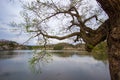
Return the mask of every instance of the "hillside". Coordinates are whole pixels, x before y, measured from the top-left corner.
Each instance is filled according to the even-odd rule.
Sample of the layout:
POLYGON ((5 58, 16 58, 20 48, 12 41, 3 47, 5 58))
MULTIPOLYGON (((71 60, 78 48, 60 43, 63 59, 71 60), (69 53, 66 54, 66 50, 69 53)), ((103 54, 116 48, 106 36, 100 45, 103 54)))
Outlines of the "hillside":
MULTIPOLYGON (((31 46, 29 45, 30 46, 22 45, 14 41, 4 40, 0 40, 0 50, 20 50, 24 49, 22 50, 29 49, 41 49, 45 47, 42 45, 41 46, 37 45, 32 46, 31 44, 31 46)), ((84 48, 84 44, 79 44, 75 45, 67 43, 59 43, 57 44, 52 44, 46 45, 46 48, 49 50, 86 50, 84 48)))
MULTIPOLYGON (((29 50, 38 49, 42 49, 45 47, 42 45, 38 46, 40 45, 33 45, 35 46, 30 45, 32 46, 28 45, 30 46, 22 45, 14 41, 4 40, 0 40, 0 50, 20 50, 31 49, 29 50)), ((75 45, 67 43, 60 43, 56 44, 52 44, 46 45, 46 49, 51 50, 81 50, 79 51, 84 50, 85 50, 85 45, 83 44, 77 44, 75 45)), ((96 50, 98 51, 101 50, 105 51, 106 49, 106 42, 104 42, 96 46, 93 50, 93 51, 97 51, 96 50)))
MULTIPOLYGON (((75 45, 67 43, 59 43, 57 44, 52 44, 46 45, 46 49, 51 50, 85 50, 84 45, 85 44, 79 44, 75 45)), ((40 49, 44 48, 44 46, 29 46, 29 49, 40 49)))
POLYGON ((0 50, 16 50, 27 49, 27 47, 18 43, 14 41, 4 40, 0 40, 0 50))

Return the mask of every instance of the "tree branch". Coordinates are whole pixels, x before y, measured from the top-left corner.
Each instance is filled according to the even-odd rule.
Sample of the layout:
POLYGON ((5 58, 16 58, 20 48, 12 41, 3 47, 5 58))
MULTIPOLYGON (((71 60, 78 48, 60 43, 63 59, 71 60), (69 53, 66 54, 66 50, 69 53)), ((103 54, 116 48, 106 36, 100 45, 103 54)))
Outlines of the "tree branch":
MULTIPOLYGON (((66 39, 74 36, 77 36, 75 40, 76 41, 78 41, 81 37, 83 40, 86 44, 86 49, 89 51, 95 46, 102 41, 106 39, 108 30, 107 29, 108 25, 109 27, 109 20, 105 21, 98 29, 94 30, 89 27, 86 26, 88 25, 85 25, 86 22, 93 18, 96 18, 97 21, 97 17, 98 16, 94 15, 83 21, 82 18, 82 17, 79 13, 77 8, 75 6, 71 6, 69 10, 67 7, 66 8, 64 8, 65 6, 61 7, 63 8, 62 10, 60 6, 59 6, 54 3, 53 0, 50 1, 52 2, 44 2, 44 1, 38 4, 38 7, 36 5, 32 5, 36 8, 30 9, 30 10, 34 12, 35 17, 33 16, 35 18, 41 17, 37 20, 39 21, 36 21, 34 26, 29 26, 31 27, 35 27, 33 28, 37 31, 29 30, 29 32, 35 32, 36 35, 33 37, 35 37, 39 36, 38 37, 42 35, 45 40, 47 39, 45 38, 52 38, 60 40, 66 39), (48 22, 49 24, 49 20, 52 18, 54 18, 58 15, 59 17, 59 14, 65 14, 65 17, 64 15, 65 19, 66 17, 67 19, 66 14, 69 15, 69 17, 72 17, 68 19, 72 21, 67 24, 68 23, 64 23, 68 26, 66 27, 65 28, 70 30, 72 26, 73 27, 79 27, 80 29, 80 31, 78 32, 71 33, 64 36, 58 36, 50 35, 46 32, 45 28, 47 26, 42 23, 46 23, 48 22), (39 6, 40 9, 38 9, 39 6), (44 12, 43 13, 43 14, 40 13, 44 12), (50 12, 49 10, 50 8, 50 12), (38 13, 39 11, 39 15, 38 13), (91 46, 93 47, 90 47, 91 46)), ((32 16, 31 18, 30 16, 31 22, 28 23, 30 24, 31 23, 33 19, 32 20, 32 16)), ((96 0, 99 1, 104 1, 102 0, 96 0)), ((63 15, 62 17, 63 19, 63 15)))
POLYGON ((107 34, 108 30, 107 28, 109 27, 109 19, 107 20, 96 30, 95 29, 95 33, 91 34, 93 33, 82 33, 81 36, 86 43, 86 49, 87 51, 91 51, 94 47, 95 46, 99 43, 103 41, 107 38, 107 36, 108 32, 107 34))
POLYGON ((85 20, 84 21, 83 23, 85 24, 85 23, 93 18, 97 18, 95 19, 98 20, 97 15, 94 15, 85 20))
POLYGON ((112 18, 113 16, 114 15, 118 13, 119 14, 120 10, 120 6, 119 2, 120 4, 120 0, 96 0, 100 5, 102 9, 106 12, 108 16, 112 18), (105 5, 106 4, 108 5, 105 5))
POLYGON ((66 39, 74 36, 79 35, 80 37, 80 32, 76 32, 69 34, 65 36, 59 37, 60 36, 56 36, 45 34, 41 31, 36 35, 34 36, 36 37, 40 35, 43 35, 44 37, 57 39, 60 40, 66 39))

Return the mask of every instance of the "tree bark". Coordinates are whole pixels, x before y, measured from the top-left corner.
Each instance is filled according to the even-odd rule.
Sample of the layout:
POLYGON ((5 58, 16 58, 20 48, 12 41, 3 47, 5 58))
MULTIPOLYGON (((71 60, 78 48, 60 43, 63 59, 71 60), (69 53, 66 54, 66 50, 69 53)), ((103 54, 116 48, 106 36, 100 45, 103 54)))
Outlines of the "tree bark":
POLYGON ((101 7, 101 9, 102 7, 104 11, 108 14, 110 22, 109 21, 107 37, 108 51, 109 66, 110 70, 111 80, 120 80, 120 0, 95 0, 100 3, 101 7))
POLYGON ((115 19, 111 20, 113 22, 110 22, 111 30, 110 28, 107 41, 108 45, 108 50, 109 64, 110 72, 111 76, 111 80, 120 80, 120 17, 118 16, 114 17, 113 18, 115 19))

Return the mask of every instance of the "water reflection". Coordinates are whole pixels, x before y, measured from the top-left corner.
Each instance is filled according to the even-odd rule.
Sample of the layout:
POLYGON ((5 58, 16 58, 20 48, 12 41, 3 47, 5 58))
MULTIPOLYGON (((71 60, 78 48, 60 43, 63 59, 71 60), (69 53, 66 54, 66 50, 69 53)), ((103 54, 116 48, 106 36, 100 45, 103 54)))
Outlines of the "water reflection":
POLYGON ((53 52, 53 54, 58 56, 61 57, 70 57, 76 54, 78 56, 90 56, 96 59, 97 60, 103 61, 107 61, 107 57, 106 53, 101 52, 97 52, 91 53, 84 51, 61 51, 55 52, 57 51, 51 51, 52 54, 53 52))
MULTIPOLYGON (((49 55, 44 55, 44 58, 40 60, 40 59, 36 62, 37 64, 38 65, 34 64, 36 67, 33 69, 35 69, 40 73, 38 73, 31 71, 31 67, 28 61, 34 56, 35 58, 35 53, 33 56, 33 51, 14 51, 12 55, 10 56, 14 55, 14 57, 8 58, 1 58, 0 61, 0 80, 110 80, 108 65, 107 58, 100 58, 95 55, 92 56, 91 54, 83 52, 69 51, 47 51, 51 54, 49 55), (102 62, 105 61, 106 63, 102 62), (97 59, 98 57, 98 61, 97 59)), ((40 56, 42 55, 38 54, 36 54, 40 56)))
POLYGON ((32 49, 31 51, 29 50, 9 50, 11 51, 7 50, 9 51, 0 51, 0 59, 6 59, 16 57, 18 55, 25 53, 33 53, 32 49))

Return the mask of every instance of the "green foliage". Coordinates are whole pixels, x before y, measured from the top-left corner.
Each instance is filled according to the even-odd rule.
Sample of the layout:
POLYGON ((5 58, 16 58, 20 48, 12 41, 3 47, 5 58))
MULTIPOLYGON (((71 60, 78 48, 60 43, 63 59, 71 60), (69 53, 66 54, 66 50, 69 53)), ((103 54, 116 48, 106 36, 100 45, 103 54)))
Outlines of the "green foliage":
POLYGON ((43 46, 28 46, 27 45, 28 49, 33 50, 41 49, 45 47, 43 46))
POLYGON ((30 64, 35 64, 38 59, 38 58, 34 56, 35 57, 31 58, 30 62, 29 60, 30 64))
POLYGON ((103 60, 103 61, 107 59, 108 57, 106 53, 107 53, 107 43, 106 42, 102 42, 96 46, 93 50, 92 54, 95 59, 99 60, 103 60))
POLYGON ((93 45, 88 44, 87 46, 91 49, 95 48, 94 47, 93 45))
POLYGON ((93 52, 92 55, 95 59, 104 61, 108 59, 108 57, 106 53, 106 52, 99 51, 97 52, 93 52))
POLYGON ((106 52, 107 48, 107 43, 106 42, 102 42, 96 46, 93 50, 93 51, 97 51, 106 52))
POLYGON ((61 45, 58 44, 54 46, 53 50, 63 50, 65 48, 63 47, 65 46, 61 45))
POLYGON ((74 48, 74 45, 67 43, 57 43, 59 44, 55 44, 53 48, 53 50, 62 50, 68 48, 74 48))
POLYGON ((33 52, 34 54, 32 58, 30 58, 29 62, 31 70, 38 73, 41 73, 41 67, 40 66, 44 63, 49 63, 52 59, 51 55, 52 56, 49 52, 48 52, 45 50, 38 51, 36 50, 33 52), (39 66, 39 67, 38 68, 38 66, 39 66))
POLYGON ((45 50, 41 50, 40 52, 36 50, 35 49, 33 57, 29 60, 30 64, 33 65, 40 61, 46 61, 46 63, 48 59, 49 61, 49 59, 51 55, 52 54, 48 54, 50 53, 45 50))

